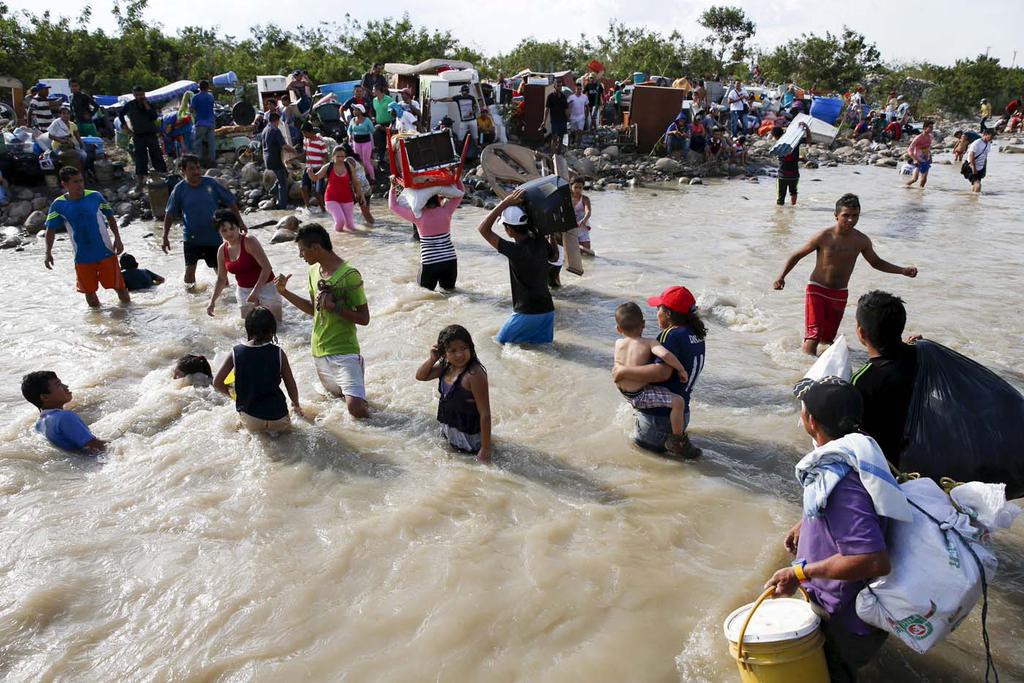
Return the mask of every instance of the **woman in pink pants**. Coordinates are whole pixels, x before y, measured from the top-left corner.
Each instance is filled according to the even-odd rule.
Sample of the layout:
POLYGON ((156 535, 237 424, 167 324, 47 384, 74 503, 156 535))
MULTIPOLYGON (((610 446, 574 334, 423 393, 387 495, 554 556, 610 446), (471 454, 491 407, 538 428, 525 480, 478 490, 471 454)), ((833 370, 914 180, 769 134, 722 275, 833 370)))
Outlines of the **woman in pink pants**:
POLYGON ((347 157, 344 147, 338 144, 332 154, 332 162, 324 165, 321 169, 311 174, 311 178, 315 182, 327 177, 327 186, 324 198, 326 211, 334 218, 336 232, 355 231, 354 212, 355 201, 362 201, 362 188, 354 180, 355 161, 347 157))
POLYGON ((373 141, 374 125, 372 121, 365 116, 365 109, 363 105, 357 104, 353 106, 354 118, 349 124, 348 131, 353 148, 365 167, 366 173, 371 183, 375 182, 375 176, 373 164, 373 141))

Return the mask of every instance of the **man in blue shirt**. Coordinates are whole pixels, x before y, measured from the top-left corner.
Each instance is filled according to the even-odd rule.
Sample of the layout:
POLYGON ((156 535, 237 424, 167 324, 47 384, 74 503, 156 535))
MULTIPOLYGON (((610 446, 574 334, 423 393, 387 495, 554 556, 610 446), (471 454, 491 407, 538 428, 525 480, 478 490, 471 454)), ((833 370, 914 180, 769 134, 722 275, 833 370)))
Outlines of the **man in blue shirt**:
POLYGON ((283 210, 288 208, 290 179, 283 157, 283 151, 286 150, 294 154, 295 150, 287 143, 280 129, 281 117, 278 111, 271 111, 268 116, 268 124, 261 134, 261 139, 265 168, 273 172, 277 181, 272 191, 277 190, 277 209, 283 210))
POLYGON ((84 294, 89 307, 99 307, 97 292, 100 284, 106 289, 114 289, 122 303, 130 302, 130 296, 123 280, 116 256, 124 250, 111 206, 99 192, 86 190, 84 178, 78 169, 64 166, 59 173, 59 179, 66 193, 53 201, 47 216, 45 241, 46 251, 44 264, 47 269, 52 269, 54 262, 52 251, 56 233, 59 229, 65 229, 71 238, 71 244, 74 254, 77 291, 84 294))
POLYGON ((78 415, 62 408, 72 399, 72 393, 53 371, 36 371, 23 376, 21 387, 24 398, 40 409, 40 415, 35 425, 35 431, 45 436, 54 445, 64 450, 97 452, 105 450, 106 442, 96 438, 78 415))
POLYGON ((185 179, 177 183, 170 193, 165 213, 162 248, 165 253, 170 252, 169 231, 174 219, 180 217, 184 225, 183 236, 183 248, 185 263, 184 281, 188 287, 194 285, 197 262, 201 259, 212 269, 217 269, 217 250, 222 242, 218 226, 214 224, 213 215, 218 208, 225 207, 235 213, 240 223, 244 225, 234 195, 213 178, 203 176, 201 163, 195 155, 185 155, 181 161, 185 179))
POLYGON ((215 98, 209 91, 210 86, 208 81, 202 80, 199 84, 199 92, 192 98, 190 108, 192 113, 194 129, 193 148, 194 153, 204 162, 207 167, 213 167, 216 163, 215 115, 214 110, 215 98))
MULTIPOLYGON (((686 287, 677 286, 668 288, 660 296, 648 298, 648 304, 657 308, 657 318, 661 331, 656 339, 677 357, 687 371, 687 379, 684 383, 672 368, 658 359, 646 366, 616 366, 613 372, 613 381, 632 381, 663 386, 686 400, 683 442, 684 458, 692 459, 701 456, 701 450, 690 443, 685 431, 690 415, 689 405, 692 391, 704 367, 706 328, 698 316, 695 298, 686 287)), ((660 453, 664 451, 663 444, 672 431, 667 408, 642 409, 636 413, 636 427, 633 437, 636 444, 645 449, 660 453)))

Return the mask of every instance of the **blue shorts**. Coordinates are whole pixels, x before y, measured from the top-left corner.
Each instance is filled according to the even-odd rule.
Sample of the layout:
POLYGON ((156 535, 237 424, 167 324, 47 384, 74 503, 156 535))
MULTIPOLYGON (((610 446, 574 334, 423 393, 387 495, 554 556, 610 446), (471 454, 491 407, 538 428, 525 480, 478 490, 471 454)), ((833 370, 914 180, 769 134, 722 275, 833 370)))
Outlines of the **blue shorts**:
POLYGON ((921 174, 928 174, 930 170, 932 163, 931 161, 917 161, 916 163, 917 171, 921 174))
POLYGON ((553 342, 555 313, 552 311, 547 313, 537 314, 528 314, 514 313, 503 325, 496 337, 496 341, 501 344, 511 343, 516 344, 544 344, 553 342))

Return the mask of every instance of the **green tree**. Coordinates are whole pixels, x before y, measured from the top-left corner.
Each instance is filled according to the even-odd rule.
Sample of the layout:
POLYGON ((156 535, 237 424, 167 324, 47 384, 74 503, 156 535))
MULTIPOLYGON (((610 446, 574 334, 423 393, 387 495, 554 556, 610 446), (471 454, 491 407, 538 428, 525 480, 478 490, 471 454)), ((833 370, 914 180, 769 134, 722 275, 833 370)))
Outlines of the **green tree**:
POLYGON ((780 82, 795 80, 807 86, 823 89, 840 90, 853 86, 862 80, 866 74, 878 70, 881 66, 880 54, 874 43, 869 43, 863 35, 845 27, 839 37, 828 32, 823 36, 807 34, 778 47, 761 61, 762 70, 769 79, 780 82))
POLYGON ((746 43, 755 33, 756 27, 741 8, 729 6, 712 6, 703 12, 698 20, 699 24, 711 33, 710 40, 716 49, 714 54, 719 64, 719 68, 725 68, 728 63, 740 61, 746 56, 746 43))

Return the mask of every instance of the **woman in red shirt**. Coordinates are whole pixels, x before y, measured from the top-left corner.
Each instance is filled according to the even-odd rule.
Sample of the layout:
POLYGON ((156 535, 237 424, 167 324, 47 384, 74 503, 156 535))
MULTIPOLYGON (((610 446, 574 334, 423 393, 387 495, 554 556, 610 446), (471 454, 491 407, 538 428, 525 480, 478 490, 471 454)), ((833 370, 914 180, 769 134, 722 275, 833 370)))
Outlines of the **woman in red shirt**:
POLYGON ((228 283, 228 272, 236 276, 236 297, 242 319, 257 305, 268 308, 280 322, 282 314, 282 301, 275 285, 275 279, 270 262, 259 242, 254 238, 248 237, 237 217, 230 211, 222 209, 215 212, 214 221, 218 226, 223 242, 217 253, 218 267, 218 276, 207 312, 210 317, 214 315, 215 303, 228 283))
POLYGON ((324 198, 326 209, 335 220, 335 230, 340 232, 349 231, 355 232, 354 207, 356 201, 363 203, 362 187, 355 179, 355 161, 347 156, 343 145, 338 145, 333 150, 331 163, 325 165, 318 171, 310 174, 315 183, 326 176, 328 180, 324 198))

